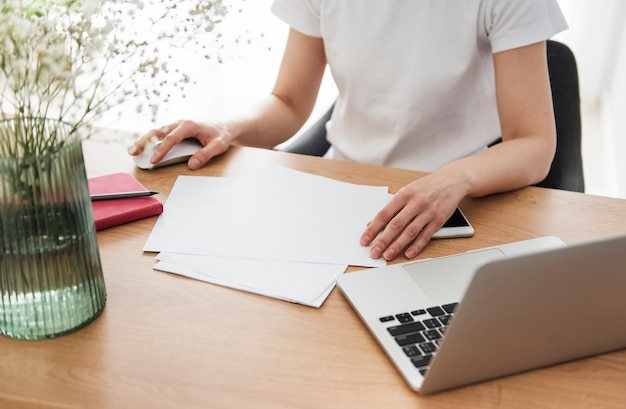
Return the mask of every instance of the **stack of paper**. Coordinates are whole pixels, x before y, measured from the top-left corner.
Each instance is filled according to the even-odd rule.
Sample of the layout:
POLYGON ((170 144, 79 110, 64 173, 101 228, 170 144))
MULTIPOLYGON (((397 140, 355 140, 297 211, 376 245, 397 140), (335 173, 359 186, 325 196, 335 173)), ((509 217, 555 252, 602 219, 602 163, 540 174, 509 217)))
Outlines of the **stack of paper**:
POLYGON ((388 201, 388 187, 354 185, 281 167, 273 167, 262 170, 247 178, 179 176, 163 210, 144 248, 145 251, 160 252, 156 269, 226 286, 316 307, 320 306, 333 288, 337 276, 343 273, 348 265, 374 267, 384 265, 386 261, 371 259, 368 248, 360 246, 359 239, 366 225, 388 201))

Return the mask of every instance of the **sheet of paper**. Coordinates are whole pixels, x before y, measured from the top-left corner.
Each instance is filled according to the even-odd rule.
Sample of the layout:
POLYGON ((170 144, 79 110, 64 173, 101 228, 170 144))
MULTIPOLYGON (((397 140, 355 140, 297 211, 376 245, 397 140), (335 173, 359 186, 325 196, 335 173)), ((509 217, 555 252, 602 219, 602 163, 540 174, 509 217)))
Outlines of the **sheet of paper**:
POLYGON ((388 201, 388 187, 354 185, 284 168, 269 168, 250 178, 183 176, 178 178, 166 203, 165 207, 144 247, 145 251, 217 256, 221 257, 378 267, 387 264, 384 260, 374 260, 369 255, 369 249, 359 244, 359 238, 366 225, 388 201))
POLYGON ((160 253, 156 258, 161 261, 155 265, 155 269, 177 274, 220 285, 319 308, 334 287, 336 278, 345 271, 347 265, 322 264, 227 258, 208 256, 167 253, 160 253))

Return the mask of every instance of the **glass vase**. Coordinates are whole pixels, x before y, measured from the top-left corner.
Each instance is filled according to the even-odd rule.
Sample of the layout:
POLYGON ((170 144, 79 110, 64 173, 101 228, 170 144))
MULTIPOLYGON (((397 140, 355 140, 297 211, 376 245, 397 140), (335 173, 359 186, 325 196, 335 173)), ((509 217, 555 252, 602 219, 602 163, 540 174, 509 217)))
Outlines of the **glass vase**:
POLYGON ((105 305, 106 293, 92 212, 81 142, 72 126, 56 120, 35 118, 0 120, 0 334, 19 339, 41 339, 59 336, 76 330, 88 324, 100 314, 105 305))

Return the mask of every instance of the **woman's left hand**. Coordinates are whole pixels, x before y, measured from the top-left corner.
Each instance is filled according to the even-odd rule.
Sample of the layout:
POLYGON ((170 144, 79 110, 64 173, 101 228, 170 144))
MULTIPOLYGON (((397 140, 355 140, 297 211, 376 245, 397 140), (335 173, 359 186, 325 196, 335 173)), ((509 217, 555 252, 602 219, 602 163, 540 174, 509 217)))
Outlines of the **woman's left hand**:
POLYGON ((391 260, 398 256, 406 247, 405 256, 410 259, 418 255, 428 243, 433 235, 442 227, 445 222, 453 213, 464 195, 461 189, 453 188, 456 184, 448 178, 433 173, 410 183, 399 190, 385 207, 377 213, 373 220, 369 222, 360 240, 361 245, 368 247, 371 243, 370 255, 377 259, 381 257, 391 260))

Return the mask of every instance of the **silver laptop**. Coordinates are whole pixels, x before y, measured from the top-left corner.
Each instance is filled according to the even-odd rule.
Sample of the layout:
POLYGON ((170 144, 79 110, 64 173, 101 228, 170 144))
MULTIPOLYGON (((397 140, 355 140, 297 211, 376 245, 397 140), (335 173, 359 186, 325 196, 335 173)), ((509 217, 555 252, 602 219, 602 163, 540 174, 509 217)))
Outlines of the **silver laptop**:
POLYGON ((545 237, 478 250, 447 257, 430 259, 347 273, 338 278, 337 285, 413 390, 427 394, 626 347, 626 235, 568 246, 556 237, 545 237))

